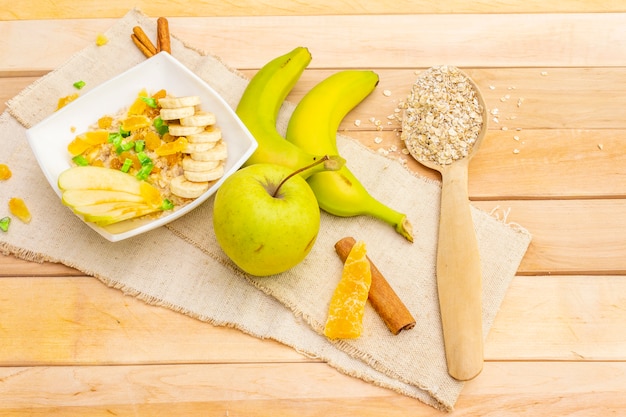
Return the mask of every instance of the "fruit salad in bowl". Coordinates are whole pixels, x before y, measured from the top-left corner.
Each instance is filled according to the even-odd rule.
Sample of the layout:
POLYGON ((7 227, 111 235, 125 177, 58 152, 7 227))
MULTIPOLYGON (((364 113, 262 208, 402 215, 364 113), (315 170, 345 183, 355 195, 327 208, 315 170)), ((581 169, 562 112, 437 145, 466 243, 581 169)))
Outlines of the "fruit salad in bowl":
POLYGON ((44 174, 63 203, 95 230, 110 241, 119 241, 156 228, 189 212, 214 194, 223 181, 243 164, 257 147, 257 143, 229 105, 205 82, 169 54, 160 53, 72 101, 35 126, 27 130, 28 140, 44 174))

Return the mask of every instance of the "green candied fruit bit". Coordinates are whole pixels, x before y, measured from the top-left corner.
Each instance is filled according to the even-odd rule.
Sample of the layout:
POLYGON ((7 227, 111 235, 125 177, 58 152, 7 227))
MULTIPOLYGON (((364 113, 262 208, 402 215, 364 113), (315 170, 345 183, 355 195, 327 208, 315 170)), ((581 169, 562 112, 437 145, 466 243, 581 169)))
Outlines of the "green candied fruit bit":
POLYGON ((152 159, 143 151, 137 153, 137 157, 141 164, 142 165, 152 164, 152 159))
POLYGON ((135 152, 140 153, 138 152, 143 152, 145 148, 145 140, 139 140, 135 141, 135 152))
POLYGON ((9 226, 10 226, 11 218, 7 216, 1 219, 0 220, 0 230, 2 230, 4 232, 8 232, 9 226))
POLYGON ((130 158, 126 158, 121 168, 119 169, 123 172, 127 173, 130 169, 132 165, 132 161, 130 158))
POLYGON ((164 134, 169 132, 169 128, 167 124, 163 121, 163 119, 159 116, 154 119, 153 124, 156 130, 159 135, 163 136, 164 134))
POLYGON ((89 164, 89 162, 85 156, 81 155, 78 155, 72 158, 72 159, 74 163, 79 166, 88 166, 89 164))
POLYGON ((136 177, 140 180, 144 180, 148 178, 155 164, 149 163, 142 166, 136 175, 136 177))
POLYGON ((114 146, 118 147, 122 143, 122 139, 123 139, 120 133, 116 132, 112 132, 114 133, 109 133, 108 142, 113 144, 114 146))
POLYGON ((164 199, 164 200, 161 206, 161 209, 165 211, 168 210, 170 210, 174 208, 174 203, 168 199, 164 199))
POLYGON ((77 89, 82 89, 86 84, 85 82, 81 80, 82 81, 78 81, 74 83, 73 82, 73 86, 77 89))
POLYGON ((119 130, 119 134, 120 134, 122 138, 126 138, 126 137, 130 136, 131 133, 132 132, 124 130, 120 125, 119 130))
POLYGON ((153 108, 157 108, 157 102, 155 98, 151 97, 142 97, 144 96, 140 97, 142 101, 146 103, 149 107, 153 108))

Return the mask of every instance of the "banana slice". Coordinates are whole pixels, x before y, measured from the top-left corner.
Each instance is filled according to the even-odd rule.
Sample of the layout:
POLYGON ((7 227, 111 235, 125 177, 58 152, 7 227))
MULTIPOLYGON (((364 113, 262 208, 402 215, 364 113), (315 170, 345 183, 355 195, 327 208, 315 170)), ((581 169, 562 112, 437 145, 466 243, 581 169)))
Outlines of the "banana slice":
MULTIPOLYGON (((164 120, 173 120, 185 118, 191 116, 195 114, 195 107, 180 107, 178 108, 162 108, 160 111, 160 117, 164 120)), ((185 125, 188 126, 190 125, 185 125)))
POLYGON ((169 123, 168 126, 170 135, 175 136, 187 136, 201 133, 204 131, 204 127, 186 126, 181 126, 179 123, 175 122, 173 123, 169 123))
POLYGON ((206 127, 204 126, 214 125, 216 122, 216 117, 213 113, 205 111, 200 110, 187 116, 182 116, 180 119, 180 124, 183 126, 199 126, 206 127))
POLYGON ((162 109, 171 109, 183 107, 191 107, 199 105, 201 102, 200 96, 184 96, 182 97, 167 97, 159 99, 158 103, 162 109))
POLYGON ((216 180, 220 178, 224 175, 224 164, 220 163, 217 167, 207 171, 184 171, 183 175, 188 181, 195 182, 205 182, 212 181, 216 180))
POLYGON ((222 132, 220 128, 216 125, 212 125, 204 129, 204 131, 198 134, 188 135, 187 138, 190 143, 196 143, 215 142, 219 141, 222 137, 222 132))
POLYGON ((190 154, 195 153, 199 153, 208 151, 216 146, 216 142, 205 142, 201 143, 187 143, 186 147, 180 152, 190 154))
POLYGON ((209 171, 216 168, 222 162, 218 160, 212 161, 200 161, 193 159, 191 156, 187 155, 182 159, 182 167, 184 171, 209 171))
POLYGON ((170 190, 173 194, 183 198, 197 198, 209 189, 209 182, 193 182, 186 179, 183 174, 174 178, 170 182, 170 190))
POLYGON ((198 152, 190 154, 191 158, 198 161, 221 161, 226 159, 228 154, 226 142, 220 140, 216 145, 216 146, 209 150, 204 152, 198 152))

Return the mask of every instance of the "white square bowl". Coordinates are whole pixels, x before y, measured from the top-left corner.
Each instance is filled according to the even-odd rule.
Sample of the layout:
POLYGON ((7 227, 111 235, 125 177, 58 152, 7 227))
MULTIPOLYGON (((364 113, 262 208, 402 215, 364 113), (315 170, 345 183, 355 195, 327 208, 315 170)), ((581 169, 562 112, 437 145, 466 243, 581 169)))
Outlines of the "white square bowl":
POLYGON ((223 140, 227 142, 228 156, 223 177, 217 181, 202 195, 183 207, 154 219, 144 220, 140 219, 121 222, 110 226, 102 227, 90 222, 85 223, 105 238, 113 242, 129 238, 159 227, 180 217, 197 207, 215 193, 224 180, 238 170, 257 148, 257 142, 229 105, 212 87, 169 54, 162 52, 92 89, 31 128, 26 132, 29 143, 45 176, 56 193, 61 197, 57 182, 59 174, 72 166, 67 146, 75 137, 77 133, 86 131, 103 115, 116 113, 132 104, 140 90, 145 89, 150 93, 163 89, 173 96, 198 95, 201 99, 201 108, 216 115, 218 126, 222 129, 223 140))

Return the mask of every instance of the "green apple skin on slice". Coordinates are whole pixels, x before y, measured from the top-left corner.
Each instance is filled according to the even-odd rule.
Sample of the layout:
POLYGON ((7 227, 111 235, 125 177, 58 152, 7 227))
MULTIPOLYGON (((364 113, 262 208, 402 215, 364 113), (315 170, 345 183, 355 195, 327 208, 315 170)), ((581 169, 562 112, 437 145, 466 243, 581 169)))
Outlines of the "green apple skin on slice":
POLYGON ((142 195, 141 190, 142 181, 129 174, 118 170, 101 167, 91 166, 78 166, 67 169, 58 176, 58 188, 63 191, 72 189, 109 190, 121 191, 132 194, 138 195, 142 195))
POLYGON ((150 208, 150 206, 145 203, 129 202, 109 202, 90 205, 75 206, 71 208, 78 214, 87 215, 107 215, 113 212, 120 212, 124 210, 130 211, 150 208))
POLYGON ((81 213, 86 221, 93 222, 100 226, 104 226, 130 219, 146 215, 158 211, 158 209, 145 204, 141 204, 134 207, 131 206, 112 208, 108 211, 96 207, 100 205, 86 206, 79 208, 85 213, 81 213), (89 207, 95 208, 93 211, 89 212, 89 207))
POLYGON ((63 192, 62 197, 63 204, 71 207, 84 206, 104 203, 121 202, 129 202, 142 203, 146 200, 141 196, 123 191, 95 189, 68 189, 63 192))

